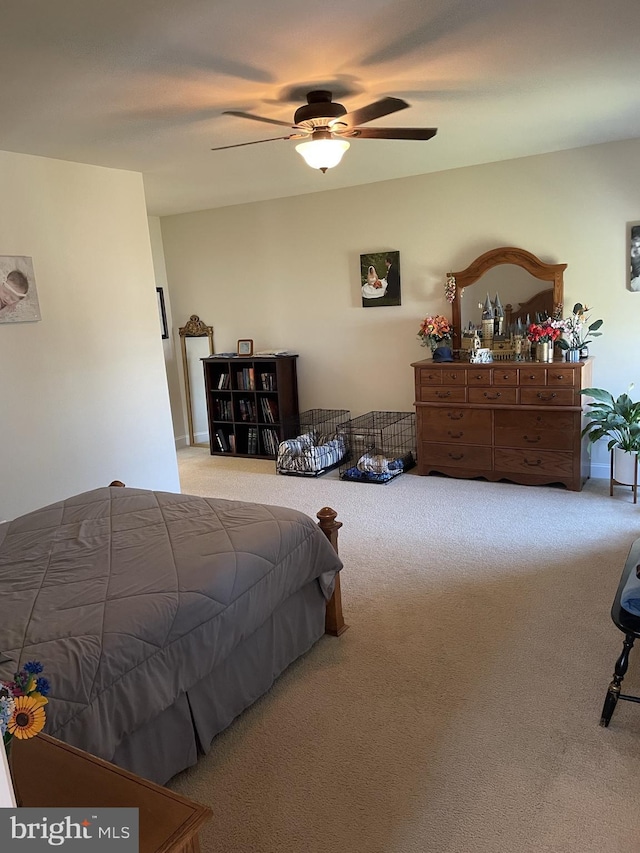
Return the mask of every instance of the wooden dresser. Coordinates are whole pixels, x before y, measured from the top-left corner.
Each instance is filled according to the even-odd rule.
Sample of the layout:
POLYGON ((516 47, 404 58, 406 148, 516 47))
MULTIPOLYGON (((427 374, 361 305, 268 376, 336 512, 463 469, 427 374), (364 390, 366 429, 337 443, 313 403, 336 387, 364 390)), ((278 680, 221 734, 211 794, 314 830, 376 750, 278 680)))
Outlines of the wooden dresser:
POLYGON ((587 439, 581 439, 583 400, 580 390, 591 385, 591 360, 577 363, 497 362, 489 364, 472 364, 464 362, 438 363, 427 360, 414 363, 418 466, 418 473, 425 475, 435 471, 455 477, 483 477, 494 481, 504 479, 527 485, 558 483, 578 492, 589 475, 589 459, 586 451, 587 439))

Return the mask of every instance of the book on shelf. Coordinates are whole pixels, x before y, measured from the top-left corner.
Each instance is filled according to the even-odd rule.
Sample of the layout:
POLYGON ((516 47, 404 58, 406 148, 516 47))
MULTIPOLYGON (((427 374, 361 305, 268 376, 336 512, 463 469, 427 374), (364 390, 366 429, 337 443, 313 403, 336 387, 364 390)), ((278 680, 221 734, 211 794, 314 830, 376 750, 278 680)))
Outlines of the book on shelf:
POLYGON ((269 428, 265 428, 262 432, 262 440, 265 451, 270 455, 276 456, 279 444, 279 437, 277 432, 273 429, 269 428))
POLYGON ((216 437, 219 449, 223 452, 229 451, 229 447, 227 443, 225 435, 222 429, 217 429, 215 432, 216 437))
POLYGON ((276 391, 276 377, 274 373, 270 372, 264 372, 260 374, 262 390, 271 391, 276 391))

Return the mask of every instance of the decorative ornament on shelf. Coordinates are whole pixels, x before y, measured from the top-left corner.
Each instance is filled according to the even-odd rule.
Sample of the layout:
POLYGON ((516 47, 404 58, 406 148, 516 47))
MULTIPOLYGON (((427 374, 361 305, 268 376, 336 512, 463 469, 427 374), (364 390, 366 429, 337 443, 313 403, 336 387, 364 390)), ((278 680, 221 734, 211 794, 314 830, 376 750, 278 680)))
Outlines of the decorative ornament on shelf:
POLYGON ((570 316, 561 321, 565 337, 558 341, 559 347, 566 352, 567 361, 578 361, 581 353, 594 338, 603 335, 599 330, 603 324, 603 320, 599 320, 589 323, 588 307, 576 302, 570 316))
POLYGON ((44 706, 49 701, 46 697, 50 689, 49 681, 39 674, 44 670, 42 664, 37 661, 31 661, 26 663, 20 671, 15 674, 12 681, 0 681, 0 730, 9 769, 11 765, 11 755, 13 740, 31 739, 43 729, 46 719, 44 706))
POLYGON ((447 275, 445 287, 445 296, 446 300, 450 303, 454 303, 456 296, 456 281, 455 277, 452 273, 448 273, 447 275))
POLYGON ((452 335, 453 329, 451 323, 442 315, 426 316, 420 326, 418 333, 418 337, 421 341, 422 346, 430 346, 432 352, 439 346, 444 343, 449 345, 452 335))

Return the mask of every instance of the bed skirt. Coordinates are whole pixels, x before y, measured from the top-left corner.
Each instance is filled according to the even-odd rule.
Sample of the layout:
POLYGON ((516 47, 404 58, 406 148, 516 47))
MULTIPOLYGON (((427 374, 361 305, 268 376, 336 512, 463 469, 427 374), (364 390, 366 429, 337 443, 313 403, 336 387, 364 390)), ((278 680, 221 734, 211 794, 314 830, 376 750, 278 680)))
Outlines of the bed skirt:
POLYGON ((162 785, 179 772, 196 763, 199 755, 208 751, 215 736, 224 729, 241 713, 269 689, 280 674, 295 660, 311 648, 324 633, 326 601, 316 579, 283 602, 264 624, 237 646, 230 656, 149 723, 127 736, 118 746, 111 760, 115 764, 162 785))

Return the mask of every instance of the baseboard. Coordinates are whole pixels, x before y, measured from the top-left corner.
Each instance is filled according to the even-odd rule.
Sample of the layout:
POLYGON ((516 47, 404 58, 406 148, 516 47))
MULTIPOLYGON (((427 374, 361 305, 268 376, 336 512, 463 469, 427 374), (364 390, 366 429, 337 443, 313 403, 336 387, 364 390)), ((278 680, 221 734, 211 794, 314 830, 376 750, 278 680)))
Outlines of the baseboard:
POLYGON ((598 479, 604 479, 609 480, 610 476, 610 463, 592 463, 590 467, 590 474, 591 478, 598 479))
POLYGON ((186 436, 174 436, 175 446, 176 450, 184 448, 190 445, 186 436))

